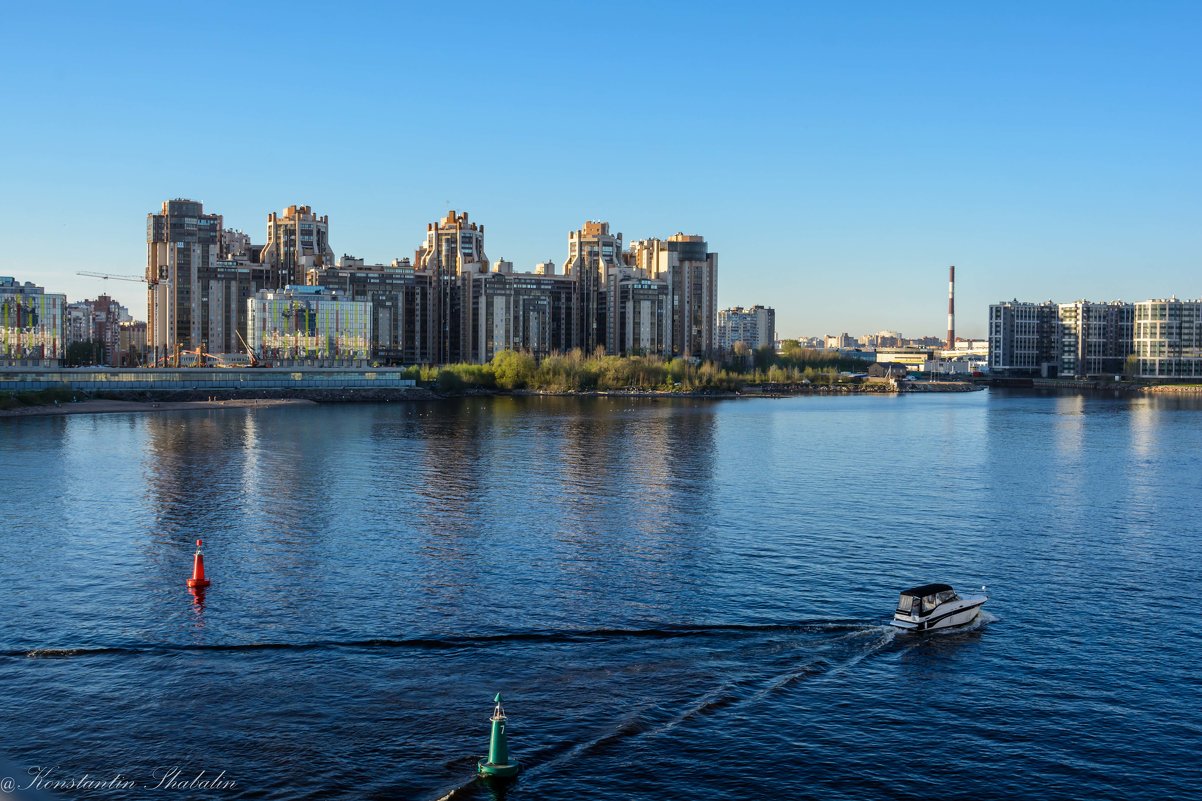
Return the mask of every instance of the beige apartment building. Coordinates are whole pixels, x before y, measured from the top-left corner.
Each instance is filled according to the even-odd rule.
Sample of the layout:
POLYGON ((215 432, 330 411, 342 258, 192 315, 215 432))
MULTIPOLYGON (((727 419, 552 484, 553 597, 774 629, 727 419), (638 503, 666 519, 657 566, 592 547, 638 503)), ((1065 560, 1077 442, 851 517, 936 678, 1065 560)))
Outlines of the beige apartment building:
POLYGON ((209 347, 208 336, 210 305, 209 285, 216 275, 222 220, 221 214, 205 214, 202 202, 178 198, 162 202, 161 214, 147 214, 147 344, 151 362, 162 365, 177 358, 178 351, 209 347))
POLYGON ((670 353, 688 358, 707 358, 717 351, 716 325, 717 307, 717 272, 718 254, 710 252, 703 236, 678 233, 665 240, 649 239, 632 242, 628 262, 652 278, 665 281, 668 287, 669 307, 672 311, 671 328, 667 348, 670 353))
POLYGON ((267 228, 267 243, 261 252, 260 261, 268 268, 274 288, 281 288, 290 284, 303 285, 308 270, 335 266, 335 256, 329 244, 329 216, 318 217, 309 206, 292 205, 279 214, 273 212, 268 215, 267 228))

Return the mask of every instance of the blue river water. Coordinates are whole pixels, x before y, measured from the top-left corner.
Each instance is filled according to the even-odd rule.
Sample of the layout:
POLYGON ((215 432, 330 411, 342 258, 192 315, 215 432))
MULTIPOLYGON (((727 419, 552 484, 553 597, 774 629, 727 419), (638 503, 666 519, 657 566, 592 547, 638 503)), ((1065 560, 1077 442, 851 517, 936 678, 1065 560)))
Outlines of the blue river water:
POLYGON ((1198 798, 1202 715, 1198 602, 1202 585, 1202 402, 1188 398, 1051 396, 993 391, 963 394, 742 400, 738 401, 534 398, 0 419, 0 753, 20 788, 37 768, 74 798, 157 798, 164 775, 218 782, 174 791, 175 798, 672 799, 1198 798), (909 637, 886 626, 901 588, 937 580, 991 594, 982 621, 957 633, 909 637), (493 694, 505 694, 510 750, 526 767, 514 785, 499 788, 474 781, 475 762, 486 752, 493 694), (211 587, 199 603, 185 589, 196 538, 203 538, 211 587), (78 789, 82 777, 131 785, 78 789))

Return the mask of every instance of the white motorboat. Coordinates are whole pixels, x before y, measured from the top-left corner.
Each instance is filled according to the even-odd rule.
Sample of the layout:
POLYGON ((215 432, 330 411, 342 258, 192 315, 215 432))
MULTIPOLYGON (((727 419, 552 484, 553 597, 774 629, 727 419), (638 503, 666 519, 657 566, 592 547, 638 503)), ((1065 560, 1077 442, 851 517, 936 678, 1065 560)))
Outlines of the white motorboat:
POLYGON ((902 592, 891 624, 904 630, 917 632, 941 629, 964 625, 973 621, 979 616, 981 607, 988 599, 986 595, 959 596, 950 585, 935 583, 912 588, 902 592))

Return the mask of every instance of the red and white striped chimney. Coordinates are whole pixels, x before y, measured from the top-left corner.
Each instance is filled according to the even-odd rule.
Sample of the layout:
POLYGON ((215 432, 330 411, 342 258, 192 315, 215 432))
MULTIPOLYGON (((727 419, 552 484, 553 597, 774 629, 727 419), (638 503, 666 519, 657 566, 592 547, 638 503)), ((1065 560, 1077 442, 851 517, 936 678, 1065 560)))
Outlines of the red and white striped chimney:
POLYGON ((954 296, 955 268, 954 265, 949 267, 949 284, 947 334, 947 348, 953 351, 955 347, 954 312, 954 296))

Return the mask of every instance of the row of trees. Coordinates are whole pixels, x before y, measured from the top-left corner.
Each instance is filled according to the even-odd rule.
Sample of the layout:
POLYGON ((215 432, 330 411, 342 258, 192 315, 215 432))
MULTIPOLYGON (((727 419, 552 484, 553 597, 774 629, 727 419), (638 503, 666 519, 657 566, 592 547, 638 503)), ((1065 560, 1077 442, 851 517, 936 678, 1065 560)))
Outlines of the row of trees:
POLYGON ((676 391, 735 390, 750 384, 822 384, 838 382, 840 372, 863 369, 863 362, 831 355, 823 351, 789 348, 778 354, 770 347, 751 352, 735 353, 723 361, 698 361, 680 358, 665 359, 656 355, 610 356, 601 349, 590 355, 575 350, 538 359, 528 352, 501 351, 487 364, 457 364, 408 368, 409 377, 434 386, 440 391, 451 392, 473 389, 527 390, 558 392, 585 391, 676 391))
POLYGON ((103 341, 95 340, 73 342, 67 346, 65 357, 66 366, 73 367, 92 365, 102 365, 107 363, 108 355, 107 345, 103 341))

